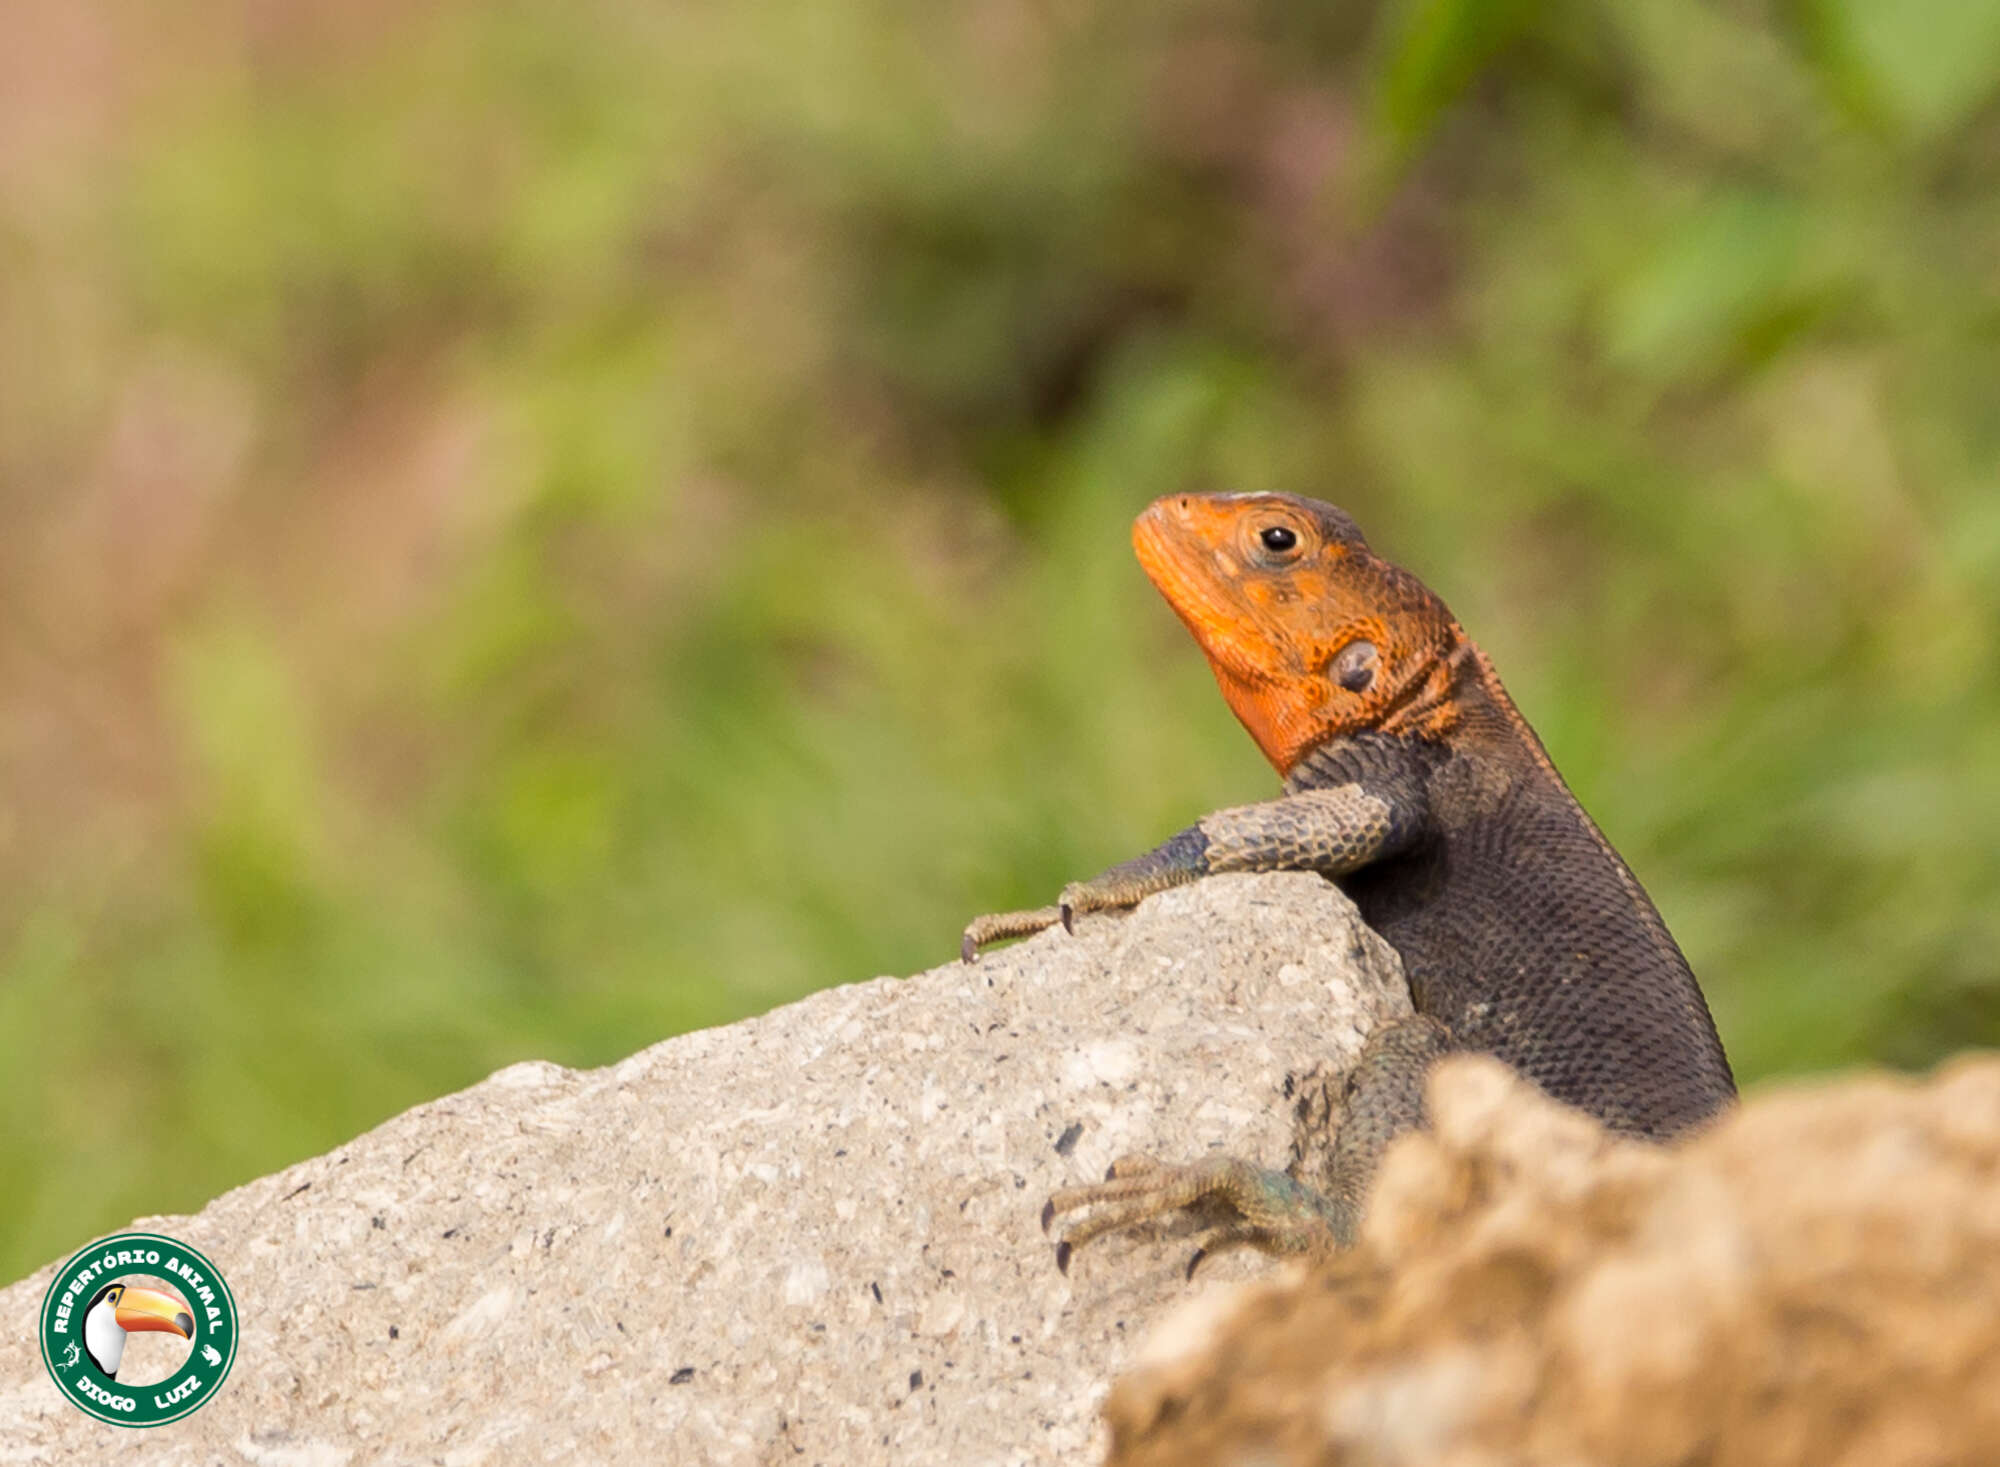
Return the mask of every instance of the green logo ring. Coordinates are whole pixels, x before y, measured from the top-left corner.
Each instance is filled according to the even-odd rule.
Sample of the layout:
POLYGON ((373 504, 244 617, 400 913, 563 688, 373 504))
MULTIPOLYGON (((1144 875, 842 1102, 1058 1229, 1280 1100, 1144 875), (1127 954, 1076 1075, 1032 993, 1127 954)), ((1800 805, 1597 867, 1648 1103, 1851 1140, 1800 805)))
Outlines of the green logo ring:
POLYGON ((96 1419, 123 1427, 151 1427, 183 1418, 210 1400, 227 1377, 236 1357, 239 1331, 235 1300, 220 1272, 204 1255, 179 1240, 160 1234, 127 1231, 101 1239, 76 1253, 57 1271, 44 1297, 38 1332, 43 1362, 58 1389, 73 1404, 96 1419), (154 1385, 130 1386, 115 1379, 129 1328, 163 1330, 189 1339, 188 1357, 171 1377, 154 1385), (168 1280, 178 1299, 146 1286, 145 1279, 168 1280))

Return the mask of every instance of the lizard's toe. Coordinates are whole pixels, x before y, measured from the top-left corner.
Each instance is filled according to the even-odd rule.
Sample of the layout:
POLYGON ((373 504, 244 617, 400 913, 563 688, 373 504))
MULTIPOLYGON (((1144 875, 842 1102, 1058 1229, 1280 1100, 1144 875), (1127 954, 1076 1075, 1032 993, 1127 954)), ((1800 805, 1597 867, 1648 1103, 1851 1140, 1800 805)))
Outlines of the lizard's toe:
POLYGON ((976 918, 965 927, 961 940, 961 959, 965 962, 975 962, 982 947, 993 942, 1032 935, 1054 925, 1062 916, 1055 906, 1015 911, 987 914, 976 918))

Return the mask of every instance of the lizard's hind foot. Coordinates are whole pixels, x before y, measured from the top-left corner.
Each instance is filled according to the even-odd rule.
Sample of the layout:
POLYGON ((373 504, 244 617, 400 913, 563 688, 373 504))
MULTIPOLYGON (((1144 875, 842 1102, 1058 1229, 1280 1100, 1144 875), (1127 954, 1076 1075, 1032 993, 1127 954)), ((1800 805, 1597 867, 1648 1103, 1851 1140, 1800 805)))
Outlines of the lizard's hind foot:
POLYGON ((1188 1265, 1189 1277, 1204 1259, 1233 1248, 1250 1247, 1274 1256, 1332 1251, 1351 1237, 1352 1221, 1346 1209, 1281 1172, 1258 1167, 1236 1158, 1216 1157, 1185 1165, 1167 1165, 1144 1155, 1114 1162, 1103 1182, 1061 1189, 1050 1197, 1041 1215, 1044 1232, 1065 1214, 1083 1214, 1062 1227, 1056 1249, 1057 1267, 1066 1274, 1074 1251, 1097 1238, 1190 1209, 1222 1210, 1229 1216, 1203 1234, 1188 1265))

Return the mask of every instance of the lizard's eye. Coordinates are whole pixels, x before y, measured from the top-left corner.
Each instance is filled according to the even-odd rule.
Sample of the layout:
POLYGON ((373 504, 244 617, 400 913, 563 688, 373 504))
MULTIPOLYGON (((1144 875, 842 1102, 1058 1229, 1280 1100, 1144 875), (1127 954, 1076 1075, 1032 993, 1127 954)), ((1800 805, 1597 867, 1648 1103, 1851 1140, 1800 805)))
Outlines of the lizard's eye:
POLYGON ((1342 688, 1357 693, 1367 690, 1375 680, 1380 662, 1378 649, 1371 641, 1357 640, 1350 643, 1337 654, 1331 665, 1332 676, 1342 688))
POLYGON ((1319 544, 1311 526, 1292 515, 1276 510, 1268 518, 1244 520, 1238 527, 1238 551, 1244 563, 1270 571, 1283 572, 1301 563, 1319 544))

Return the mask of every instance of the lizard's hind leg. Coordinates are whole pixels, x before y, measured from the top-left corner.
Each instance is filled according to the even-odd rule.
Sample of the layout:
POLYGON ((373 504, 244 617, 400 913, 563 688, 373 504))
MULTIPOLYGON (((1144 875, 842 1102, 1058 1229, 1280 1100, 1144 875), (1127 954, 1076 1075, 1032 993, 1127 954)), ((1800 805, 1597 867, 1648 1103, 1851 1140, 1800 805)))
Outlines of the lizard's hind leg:
POLYGON ((1339 1246, 1351 1235, 1351 1223, 1318 1194, 1284 1172, 1265 1169, 1227 1155, 1184 1165, 1168 1165, 1140 1156, 1115 1162, 1104 1182, 1061 1190, 1052 1196, 1042 1211, 1045 1231, 1061 1214, 1080 1211, 1087 1214, 1065 1227, 1057 1246, 1057 1265, 1065 1273, 1074 1250, 1096 1238, 1166 1216, 1182 1209, 1220 1204, 1235 1216, 1203 1236, 1196 1259, 1232 1246, 1253 1246, 1273 1254, 1306 1253, 1339 1246))
POLYGON ((1188 1271, 1206 1257, 1229 1248, 1252 1247, 1274 1255, 1325 1252, 1351 1244, 1380 1154, 1395 1136, 1424 1123, 1423 1086, 1431 1061, 1452 1047, 1448 1031, 1433 1019, 1419 1017, 1388 1024, 1374 1032, 1344 1083, 1337 1128, 1328 1141, 1327 1116, 1308 1101, 1300 1116, 1301 1138, 1292 1168, 1280 1172, 1226 1155, 1177 1166, 1137 1156, 1115 1162, 1104 1182, 1062 1189, 1051 1196, 1041 1215, 1045 1232, 1060 1216, 1079 1214, 1062 1228, 1057 1247, 1057 1265, 1066 1272, 1074 1250, 1097 1238, 1194 1207, 1220 1207, 1228 1217, 1203 1236, 1188 1271))

